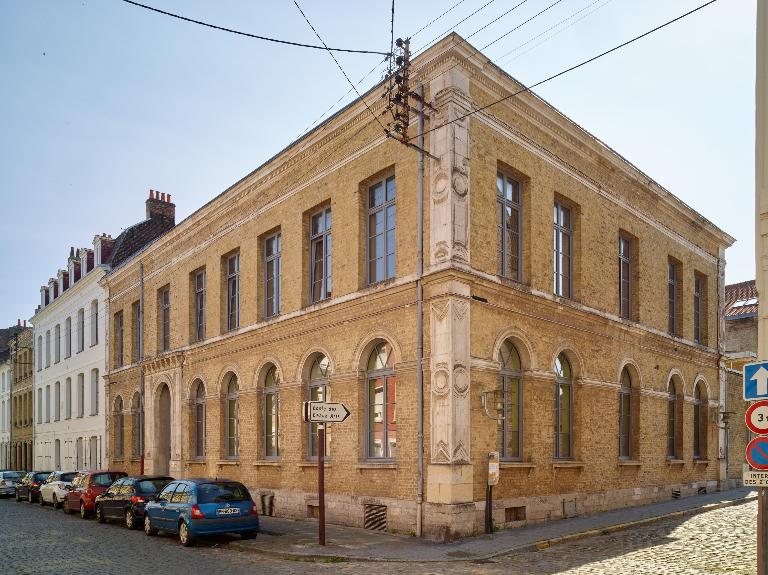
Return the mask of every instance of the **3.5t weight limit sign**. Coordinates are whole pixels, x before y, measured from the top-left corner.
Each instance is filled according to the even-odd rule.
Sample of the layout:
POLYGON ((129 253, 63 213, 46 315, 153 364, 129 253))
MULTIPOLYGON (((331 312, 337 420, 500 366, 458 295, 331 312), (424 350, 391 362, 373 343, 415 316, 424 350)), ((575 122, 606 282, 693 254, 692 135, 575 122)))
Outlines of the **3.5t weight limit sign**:
POLYGON ((768 435, 768 400, 762 400, 751 404, 745 414, 745 421, 748 428, 754 433, 758 435, 768 435))

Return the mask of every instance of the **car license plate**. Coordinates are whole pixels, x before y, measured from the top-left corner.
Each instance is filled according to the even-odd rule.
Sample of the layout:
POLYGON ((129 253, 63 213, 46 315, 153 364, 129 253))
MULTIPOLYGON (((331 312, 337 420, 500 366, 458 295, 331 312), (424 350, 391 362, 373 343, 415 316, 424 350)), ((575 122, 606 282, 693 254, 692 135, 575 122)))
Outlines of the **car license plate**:
POLYGON ((237 508, 221 508, 217 510, 217 514, 220 515, 232 515, 239 514, 239 509, 237 508))

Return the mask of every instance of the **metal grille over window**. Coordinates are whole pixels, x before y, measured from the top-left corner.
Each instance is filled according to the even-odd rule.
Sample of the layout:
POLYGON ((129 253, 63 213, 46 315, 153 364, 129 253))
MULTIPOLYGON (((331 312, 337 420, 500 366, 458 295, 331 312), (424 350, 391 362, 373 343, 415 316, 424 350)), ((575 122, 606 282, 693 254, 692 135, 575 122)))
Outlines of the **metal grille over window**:
POLYGON ((499 237, 499 275, 518 281, 521 279, 521 203, 520 184, 500 171, 497 175, 497 225, 499 237))
POLYGON ((386 531, 387 527, 387 507, 383 505, 364 504, 364 528, 369 530, 386 531))
MULTIPOLYGON (((320 355, 315 358, 310 371, 310 377, 308 391, 309 401, 329 401, 329 396, 328 383, 330 375, 330 363, 327 357, 323 355, 320 355)), ((318 423, 309 423, 308 448, 308 455, 312 458, 317 457, 318 429, 318 423)), ((325 434, 326 439, 325 456, 329 456, 329 433, 325 434)))
POLYGON ((264 278, 265 284, 264 288, 265 292, 265 318, 277 316, 280 312, 281 286, 281 234, 278 233, 265 240, 265 274, 264 278))
POLYGON ((560 353, 555 362, 555 373, 556 377, 555 392, 555 458, 572 459, 572 376, 571 367, 566 357, 560 353))
POLYGON ((394 373, 394 360, 392 352, 392 346, 387 342, 380 342, 375 347, 368 359, 367 372, 368 385, 367 390, 368 401, 367 448, 367 457, 374 459, 395 459, 397 451, 396 383, 396 377, 394 373))
POLYGON ((499 360, 501 364, 500 379, 500 384, 502 396, 501 409, 501 418, 499 422, 499 451, 502 458, 510 460, 520 459, 522 451, 522 436, 521 432, 522 414, 521 362, 517 349, 510 340, 504 340, 499 353, 499 360))
POLYGON ((332 235, 331 230, 332 220, 331 209, 327 208, 320 212, 313 215, 311 219, 310 228, 310 290, 311 304, 332 297, 332 279, 331 275, 332 261, 332 235))
POLYGON ((554 294, 563 297, 572 297, 572 258, 573 252, 572 239, 573 231, 571 210, 560 203, 555 201, 554 208, 554 294))
POLYGON ((371 284, 395 277, 396 218, 395 209, 395 178, 393 176, 370 187, 368 193, 368 283, 371 284))

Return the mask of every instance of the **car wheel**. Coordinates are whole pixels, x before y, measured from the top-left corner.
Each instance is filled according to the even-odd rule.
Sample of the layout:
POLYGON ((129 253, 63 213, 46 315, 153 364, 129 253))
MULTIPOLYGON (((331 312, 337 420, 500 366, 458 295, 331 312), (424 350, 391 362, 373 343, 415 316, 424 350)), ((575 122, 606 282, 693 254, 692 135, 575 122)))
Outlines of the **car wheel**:
POLYGON ((65 500, 63 504, 63 510, 65 514, 70 514, 73 512, 72 511, 69 504, 69 499, 65 497, 65 500))
POLYGON ((58 509, 60 508, 60 505, 56 496, 57 495, 53 495, 52 504, 53 508, 57 510, 58 509))
POLYGON ((17 489, 15 492, 15 500, 16 502, 20 502, 21 500, 21 498, 17 489))
POLYGON ((185 521, 181 521, 179 525, 179 538, 182 545, 186 547, 190 547, 195 544, 194 537, 191 533, 185 521))
POLYGON ((157 535, 158 531, 151 525, 151 521, 149 516, 145 514, 144 525, 144 531, 147 536, 153 536, 157 535))
POLYGON ((80 504, 80 517, 83 519, 87 519, 89 515, 86 509, 83 501, 81 501, 80 504))
POLYGON ((258 534, 254 531, 246 531, 248 532, 244 532, 241 534, 241 538, 245 540, 255 538, 258 534))
POLYGON ((131 530, 135 529, 137 526, 136 522, 136 518, 133 512, 130 509, 125 512, 125 524, 128 529, 131 530))
POLYGON ((97 522, 100 523, 105 523, 106 519, 105 519, 102 507, 99 505, 97 505, 95 510, 95 514, 97 522))
POLYGON ((45 502, 41 492, 38 495, 38 502, 41 507, 45 506, 45 502))

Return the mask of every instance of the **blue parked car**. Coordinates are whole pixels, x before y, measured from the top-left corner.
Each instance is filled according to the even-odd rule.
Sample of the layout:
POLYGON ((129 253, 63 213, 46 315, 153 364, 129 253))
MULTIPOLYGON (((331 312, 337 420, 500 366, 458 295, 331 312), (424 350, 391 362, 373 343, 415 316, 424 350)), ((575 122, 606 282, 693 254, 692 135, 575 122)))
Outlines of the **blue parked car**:
POLYGON ((192 546, 198 536, 223 533, 240 533, 243 538, 255 537, 259 528, 259 519, 256 507, 246 487, 239 482, 222 479, 199 478, 195 479, 173 481, 162 490, 154 501, 147 502, 145 507, 144 530, 146 535, 153 536, 160 531, 178 533, 180 541, 184 546, 192 546))

